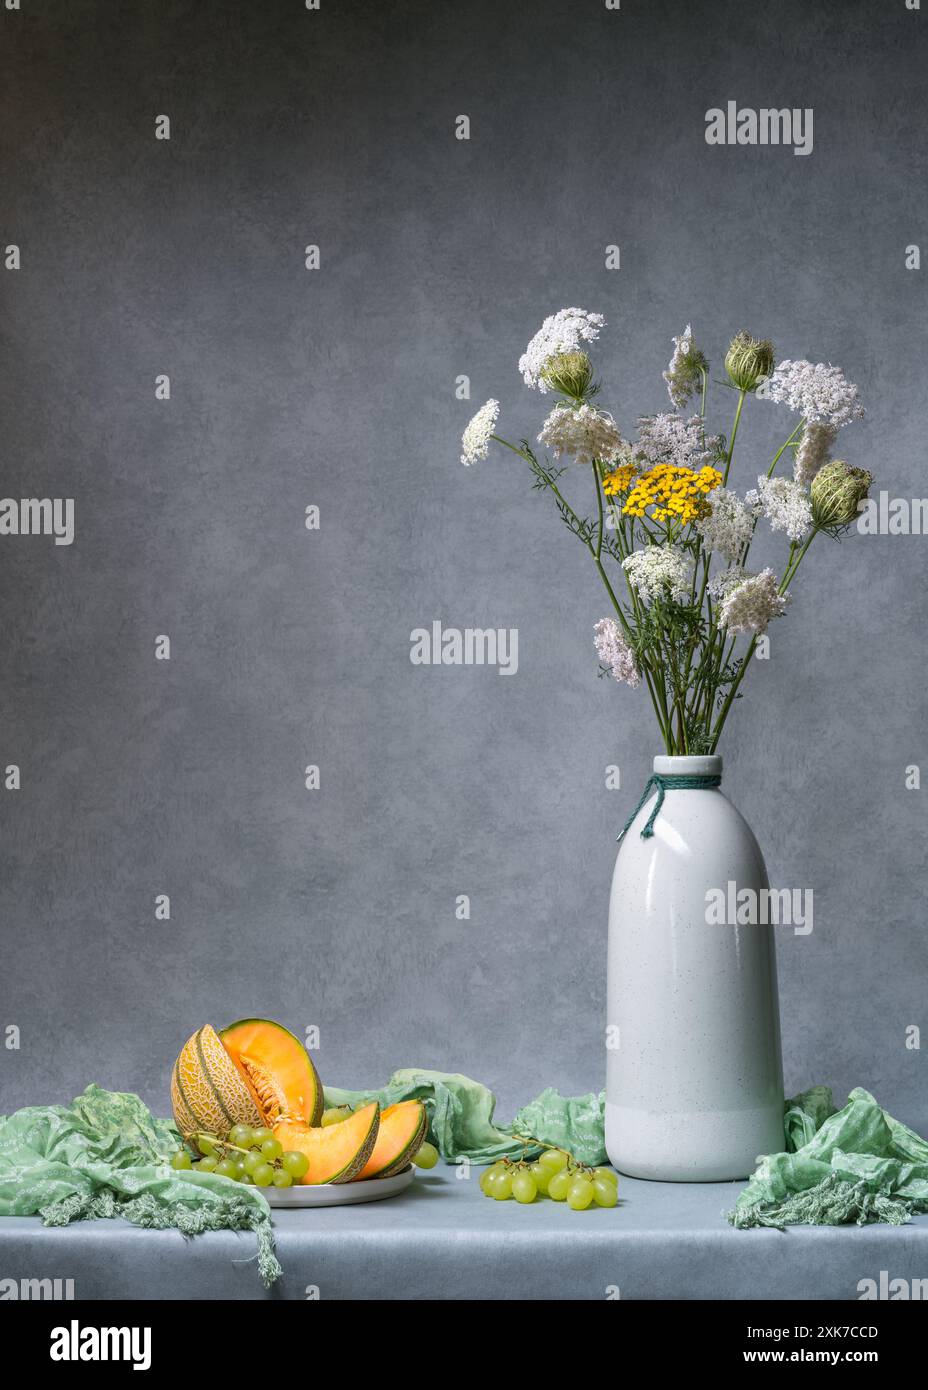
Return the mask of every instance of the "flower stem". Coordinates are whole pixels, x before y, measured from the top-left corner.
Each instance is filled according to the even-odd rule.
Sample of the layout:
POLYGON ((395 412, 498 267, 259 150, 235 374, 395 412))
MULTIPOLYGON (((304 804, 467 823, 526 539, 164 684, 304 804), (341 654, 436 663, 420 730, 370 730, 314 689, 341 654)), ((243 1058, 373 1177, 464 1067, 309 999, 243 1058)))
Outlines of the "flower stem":
POLYGON ((723 477, 723 486, 727 485, 728 478, 731 465, 742 411, 747 392, 741 388, 737 406, 726 460, 726 464, 723 477))
POLYGON ((788 438, 776 453, 770 466, 767 472, 767 478, 771 477, 781 456, 794 440, 797 434, 804 425, 806 420, 802 417, 788 438))
POLYGON ((602 551, 604 524, 603 497, 600 472, 596 461, 592 461, 592 467, 598 507, 598 532, 596 550, 596 559, 600 559, 602 551))
MULTIPOLYGON (((737 678, 732 683, 713 733, 713 739, 710 751, 714 754, 726 719, 754 652, 757 642, 757 633, 752 639, 737 678)), ((814 528, 794 558, 792 552, 783 576, 778 586, 778 593, 785 595, 802 561, 818 531, 814 528)))

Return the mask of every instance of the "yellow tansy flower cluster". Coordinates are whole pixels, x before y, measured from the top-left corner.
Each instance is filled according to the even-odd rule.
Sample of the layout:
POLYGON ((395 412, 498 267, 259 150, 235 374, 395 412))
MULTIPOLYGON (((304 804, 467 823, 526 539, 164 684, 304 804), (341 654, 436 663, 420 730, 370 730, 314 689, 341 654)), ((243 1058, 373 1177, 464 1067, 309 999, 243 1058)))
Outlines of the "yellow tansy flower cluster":
POLYGON ((638 468, 633 462, 621 465, 610 472, 603 477, 603 493, 614 496, 626 491, 638 473, 638 468))
POLYGON ((669 464, 657 464, 639 478, 627 498, 622 509, 624 514, 635 517, 644 517, 649 511, 652 519, 658 521, 676 520, 684 525, 707 515, 711 510, 704 497, 722 483, 722 475, 718 470, 708 465, 696 470, 669 464))

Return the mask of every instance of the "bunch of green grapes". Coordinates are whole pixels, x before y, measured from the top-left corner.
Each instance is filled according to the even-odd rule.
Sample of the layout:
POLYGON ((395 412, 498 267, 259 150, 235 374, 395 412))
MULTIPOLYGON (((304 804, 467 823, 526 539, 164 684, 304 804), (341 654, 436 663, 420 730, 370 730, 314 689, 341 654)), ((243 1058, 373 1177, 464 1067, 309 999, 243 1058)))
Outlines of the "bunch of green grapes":
POLYGON ((226 1141, 210 1133, 199 1133, 195 1137, 201 1157, 194 1161, 186 1147, 179 1149, 172 1156, 170 1162, 173 1169, 209 1172, 259 1187, 287 1188, 304 1177, 310 1168, 308 1158, 300 1151, 284 1151, 280 1142, 269 1128, 254 1128, 239 1124, 232 1128, 226 1141))
POLYGON ((556 1201, 565 1201, 572 1210, 584 1210, 594 1205, 606 1208, 616 1207, 618 1199, 618 1177, 612 1168, 590 1166, 582 1163, 563 1149, 546 1148, 536 1160, 512 1160, 505 1158, 485 1169, 480 1178, 480 1187, 485 1195, 496 1200, 514 1199, 521 1204, 531 1204, 540 1193, 556 1201))

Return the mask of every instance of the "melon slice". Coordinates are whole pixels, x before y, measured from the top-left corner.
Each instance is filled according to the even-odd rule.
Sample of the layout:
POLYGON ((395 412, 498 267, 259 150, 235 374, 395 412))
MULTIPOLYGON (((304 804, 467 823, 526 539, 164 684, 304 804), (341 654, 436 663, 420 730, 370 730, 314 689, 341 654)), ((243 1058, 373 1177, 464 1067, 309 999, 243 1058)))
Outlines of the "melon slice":
POLYGON ((309 1169, 300 1182, 305 1185, 350 1182, 363 1169, 375 1147, 380 1121, 379 1104, 371 1102, 337 1125, 311 1127, 299 1121, 281 1119, 274 1127, 274 1134, 286 1152, 295 1150, 303 1153, 309 1161, 309 1169))
POLYGON ((260 1019, 245 1019, 220 1030, 219 1038, 254 1096, 264 1124, 271 1127, 284 1116, 311 1126, 320 1123, 323 1107, 323 1088, 308 1052, 293 1034, 276 1022, 260 1019))
POLYGON ((371 1155, 364 1167, 356 1176, 356 1180, 370 1179, 391 1176, 408 1166, 426 1138, 428 1122, 424 1105, 418 1100, 407 1100, 388 1107, 381 1114, 378 1135, 371 1155))

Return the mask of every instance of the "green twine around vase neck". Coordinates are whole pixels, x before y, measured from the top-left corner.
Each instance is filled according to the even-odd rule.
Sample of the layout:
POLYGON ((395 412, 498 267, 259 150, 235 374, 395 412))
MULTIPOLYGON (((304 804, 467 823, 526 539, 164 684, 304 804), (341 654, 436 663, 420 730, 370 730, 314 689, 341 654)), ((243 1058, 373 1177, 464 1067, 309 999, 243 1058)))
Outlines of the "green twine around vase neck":
POLYGON ((722 780, 721 775, 659 774, 654 772, 647 782, 638 803, 627 820, 616 840, 620 842, 651 794, 653 788, 657 789, 656 801, 646 822, 640 833, 641 838, 653 838, 654 822, 662 807, 666 790, 711 789, 719 787, 722 780))

